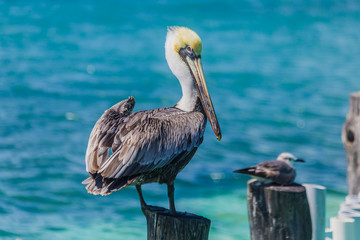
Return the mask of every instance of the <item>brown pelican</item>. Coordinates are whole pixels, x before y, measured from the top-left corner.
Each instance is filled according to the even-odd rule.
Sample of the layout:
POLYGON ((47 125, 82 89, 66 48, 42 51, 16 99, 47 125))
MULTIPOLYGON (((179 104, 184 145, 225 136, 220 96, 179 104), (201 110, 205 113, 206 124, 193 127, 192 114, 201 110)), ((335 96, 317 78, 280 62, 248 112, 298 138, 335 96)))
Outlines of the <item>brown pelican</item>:
POLYGON ((283 185, 288 185, 294 182, 296 176, 296 172, 294 167, 292 166, 291 162, 304 162, 304 160, 296 158, 293 154, 284 152, 279 155, 276 160, 262 162, 257 165, 248 168, 240 169, 233 172, 240 173, 250 175, 255 177, 259 180, 267 183, 274 182, 283 185))
POLYGON ((83 181, 88 193, 106 195, 131 185, 135 185, 139 195, 142 209, 147 206, 142 196, 141 185, 147 183, 155 182, 167 184, 169 203, 169 211, 172 215, 176 213, 174 201, 174 180, 179 172, 185 167, 194 155, 197 149, 202 142, 206 124, 208 118, 219 142, 221 138, 220 128, 205 81, 201 61, 202 44, 198 35, 193 31, 184 27, 168 27, 168 31, 165 46, 166 59, 171 70, 181 83, 183 97, 172 107, 141 111, 132 113, 136 101, 131 97, 116 104, 106 111, 95 124, 89 139, 86 155, 86 169, 91 176, 83 181))

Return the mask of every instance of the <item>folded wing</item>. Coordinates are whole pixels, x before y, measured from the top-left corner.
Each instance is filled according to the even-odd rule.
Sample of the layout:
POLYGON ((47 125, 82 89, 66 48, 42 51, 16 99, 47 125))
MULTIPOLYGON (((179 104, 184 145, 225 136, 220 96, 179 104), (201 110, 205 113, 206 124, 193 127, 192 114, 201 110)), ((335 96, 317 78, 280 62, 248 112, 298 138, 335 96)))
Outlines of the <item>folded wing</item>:
POLYGON ((141 175, 154 171, 178 160, 177 156, 186 155, 201 144, 203 138, 203 134, 206 122, 203 114, 196 112, 185 112, 176 108, 163 108, 146 111, 141 111, 130 114, 134 104, 123 102, 118 103, 124 107, 116 108, 121 110, 116 114, 104 114, 99 120, 95 126, 89 141, 88 152, 86 160, 88 172, 92 176, 83 182, 87 185, 88 191, 94 194, 101 194, 106 195, 127 186, 141 175), (108 157, 110 147, 112 154, 108 157))
POLYGON ((245 174, 253 176, 271 180, 279 184, 291 184, 294 180, 296 176, 296 174, 295 170, 291 165, 284 161, 274 160, 270 161, 265 161, 258 164, 258 165, 247 168, 241 169, 235 171, 233 172, 245 174))

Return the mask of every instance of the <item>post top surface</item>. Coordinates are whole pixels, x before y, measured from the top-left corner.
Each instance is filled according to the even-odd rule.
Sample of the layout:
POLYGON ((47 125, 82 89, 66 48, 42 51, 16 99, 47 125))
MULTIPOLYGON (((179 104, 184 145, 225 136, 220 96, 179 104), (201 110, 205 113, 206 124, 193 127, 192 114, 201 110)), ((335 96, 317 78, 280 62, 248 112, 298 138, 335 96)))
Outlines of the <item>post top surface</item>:
POLYGON ((170 218, 174 218, 183 220, 192 221, 209 222, 210 225, 210 220, 202 216, 201 216, 186 212, 176 212, 176 215, 171 215, 168 210, 162 207, 160 207, 148 205, 145 211, 144 215, 156 214, 169 217, 170 218))
POLYGON ((260 182, 255 179, 253 179, 248 181, 248 185, 250 185, 254 188, 263 188, 271 191, 286 192, 302 192, 306 191, 304 186, 301 185, 296 183, 293 183, 290 185, 285 186, 274 183, 264 183, 260 182))
POLYGON ((351 97, 360 98, 360 91, 356 92, 351 93, 351 97))

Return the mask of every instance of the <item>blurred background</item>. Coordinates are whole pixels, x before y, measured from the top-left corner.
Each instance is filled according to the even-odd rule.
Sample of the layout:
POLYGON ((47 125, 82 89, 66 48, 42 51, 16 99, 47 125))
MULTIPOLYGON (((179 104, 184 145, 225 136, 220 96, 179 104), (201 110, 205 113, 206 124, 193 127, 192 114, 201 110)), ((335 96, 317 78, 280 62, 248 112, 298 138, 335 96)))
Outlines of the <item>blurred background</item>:
MULTIPOLYGON (((346 162, 341 137, 341 128, 348 110, 349 93, 359 90, 360 62, 360 4, 356 1, 285 1, 280 0, 270 1, 195 1, 191 0, 175 1, 93 1, 0 1, 0 239, 146 239, 146 221, 140 209, 138 197, 134 187, 129 187, 107 197, 91 196, 80 182, 87 177, 84 159, 88 138, 94 124, 107 108, 131 95, 136 98, 135 110, 150 109, 174 105, 181 97, 180 85, 167 66, 164 51, 166 27, 174 25, 186 26, 196 31, 203 40, 202 61, 207 82, 223 133, 222 141, 218 142, 209 125, 202 145, 188 166, 179 174, 175 183, 176 210, 191 212, 212 219, 210 239, 250 239, 246 200, 246 182, 249 177, 232 174, 233 170, 275 158, 280 152, 287 151, 307 160, 306 164, 297 164, 297 182, 321 184, 327 187, 327 218, 336 214, 346 194, 346 162)), ((168 206, 166 185, 150 184, 143 187, 145 198, 151 205, 168 206)))

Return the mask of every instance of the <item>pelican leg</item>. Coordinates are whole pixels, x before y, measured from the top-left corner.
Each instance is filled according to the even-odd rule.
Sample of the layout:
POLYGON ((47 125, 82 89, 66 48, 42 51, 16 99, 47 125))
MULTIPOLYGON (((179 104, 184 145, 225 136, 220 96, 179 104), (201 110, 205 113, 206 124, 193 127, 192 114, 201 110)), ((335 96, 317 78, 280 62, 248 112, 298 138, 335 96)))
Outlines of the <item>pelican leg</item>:
POLYGON ((147 207, 147 205, 144 199, 142 194, 141 185, 136 185, 136 187, 139 197, 141 205, 141 208, 143 212, 144 212, 144 211, 147 207))
POLYGON ((176 212, 174 200, 174 192, 175 188, 174 187, 174 183, 172 182, 170 183, 168 183, 167 186, 169 202, 169 213, 172 215, 176 215, 176 212))

